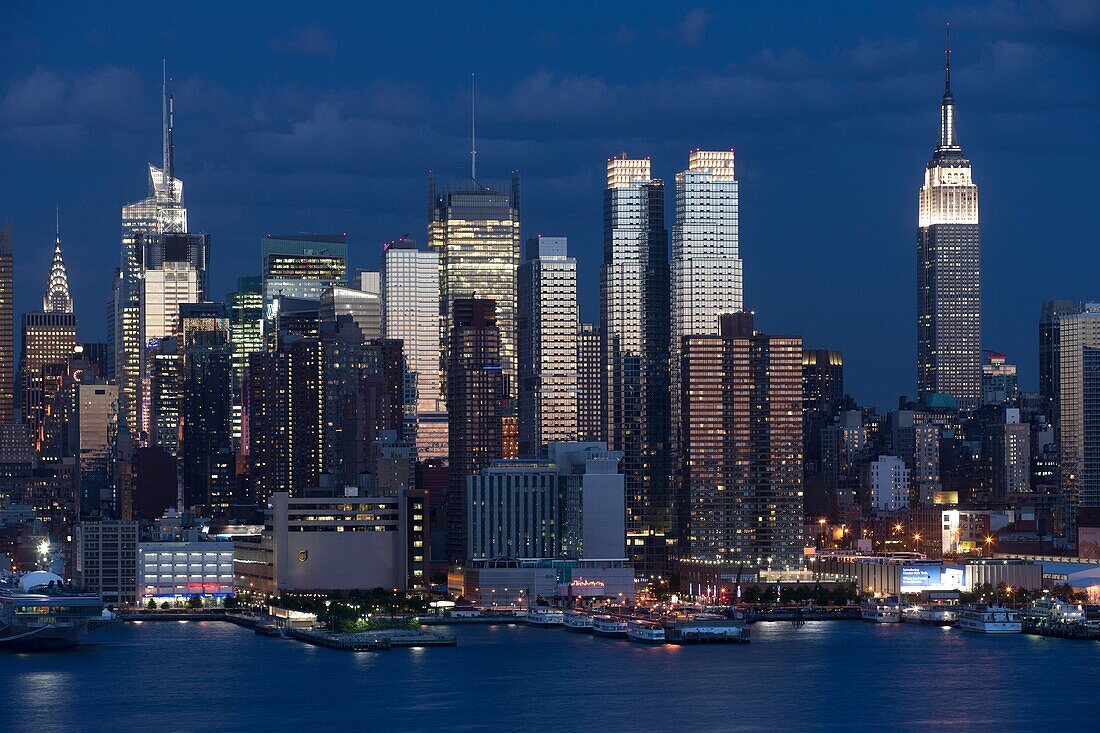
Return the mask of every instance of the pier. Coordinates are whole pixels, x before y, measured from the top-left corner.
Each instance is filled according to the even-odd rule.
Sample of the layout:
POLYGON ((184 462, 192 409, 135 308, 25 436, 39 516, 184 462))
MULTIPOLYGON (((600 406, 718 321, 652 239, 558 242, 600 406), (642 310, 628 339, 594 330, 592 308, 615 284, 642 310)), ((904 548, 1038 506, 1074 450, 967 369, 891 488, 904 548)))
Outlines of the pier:
POLYGON ((425 631, 407 630, 391 630, 351 633, 338 633, 316 630, 287 629, 287 637, 317 646, 350 651, 379 651, 402 647, 458 646, 455 637, 425 631))

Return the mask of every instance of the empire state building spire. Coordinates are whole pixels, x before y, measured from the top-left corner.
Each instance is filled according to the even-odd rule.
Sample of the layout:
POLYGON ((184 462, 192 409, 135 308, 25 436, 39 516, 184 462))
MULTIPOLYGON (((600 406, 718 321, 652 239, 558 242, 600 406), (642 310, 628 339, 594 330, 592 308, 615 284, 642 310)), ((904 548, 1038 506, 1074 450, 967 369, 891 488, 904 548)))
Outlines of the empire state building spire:
POLYGON ((962 152, 958 140, 955 113, 955 101, 951 89, 951 55, 949 25, 948 25, 945 55, 945 86, 941 104, 940 139, 936 152, 937 157, 952 156, 961 156, 962 152))
POLYGON ((73 303, 69 288, 67 273, 62 256, 58 211, 57 220, 54 256, 50 271, 43 303, 43 310, 48 313, 73 313, 73 303))

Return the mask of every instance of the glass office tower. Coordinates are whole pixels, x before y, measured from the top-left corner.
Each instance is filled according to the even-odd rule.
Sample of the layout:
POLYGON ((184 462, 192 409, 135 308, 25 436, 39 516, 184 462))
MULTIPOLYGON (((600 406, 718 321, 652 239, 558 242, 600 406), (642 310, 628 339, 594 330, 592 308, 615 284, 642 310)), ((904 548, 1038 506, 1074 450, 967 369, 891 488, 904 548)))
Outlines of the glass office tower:
POLYGON ((622 467, 626 477, 628 550, 642 578, 668 574, 676 549, 674 498, 670 471, 669 294, 668 234, 664 223, 664 182, 652 178, 649 159, 629 159, 624 156, 608 160, 604 224, 604 260, 601 269, 601 345, 603 369, 602 386, 608 448, 624 452, 622 467))
POLYGON ((456 299, 487 299, 496 302, 496 320, 501 339, 501 358, 506 394, 513 398, 517 397, 516 298, 516 281, 520 255, 520 186, 518 174, 514 174, 510 189, 502 184, 486 184, 476 181, 459 182, 437 193, 433 177, 429 183, 430 217, 428 231, 428 245, 440 258, 441 363, 445 367, 449 360, 451 330, 453 326, 453 304, 456 299))

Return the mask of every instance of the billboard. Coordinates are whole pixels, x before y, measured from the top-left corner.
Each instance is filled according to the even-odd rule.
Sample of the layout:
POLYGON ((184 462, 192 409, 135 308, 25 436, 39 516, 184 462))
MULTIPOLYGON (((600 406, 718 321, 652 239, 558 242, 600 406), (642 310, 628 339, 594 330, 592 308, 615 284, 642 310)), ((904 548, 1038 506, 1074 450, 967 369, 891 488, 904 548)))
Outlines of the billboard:
POLYGON ((963 587, 964 575, 962 567, 945 566, 939 563, 930 563, 926 564, 906 564, 901 567, 900 584, 900 592, 905 593, 918 593, 929 590, 958 590, 963 587))

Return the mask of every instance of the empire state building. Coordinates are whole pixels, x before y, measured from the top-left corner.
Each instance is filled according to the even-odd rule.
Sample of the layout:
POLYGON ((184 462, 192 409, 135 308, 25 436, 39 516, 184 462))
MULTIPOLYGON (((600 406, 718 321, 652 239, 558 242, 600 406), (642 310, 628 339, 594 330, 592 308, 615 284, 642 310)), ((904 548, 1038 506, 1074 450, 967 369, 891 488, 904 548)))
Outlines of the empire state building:
POLYGON ((973 182, 970 162, 964 155, 958 140, 954 97, 950 85, 950 51, 948 47, 945 68, 945 88, 941 102, 939 142, 927 167, 919 196, 919 226, 917 244, 917 384, 921 399, 933 393, 949 393, 964 408, 976 408, 981 401, 981 381, 980 243, 977 188, 973 182))

